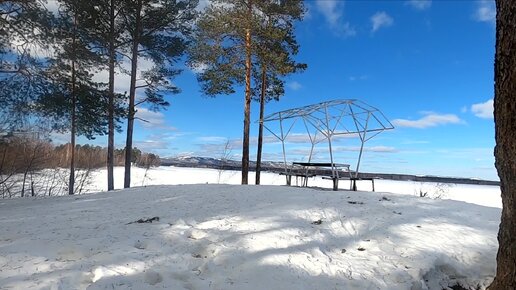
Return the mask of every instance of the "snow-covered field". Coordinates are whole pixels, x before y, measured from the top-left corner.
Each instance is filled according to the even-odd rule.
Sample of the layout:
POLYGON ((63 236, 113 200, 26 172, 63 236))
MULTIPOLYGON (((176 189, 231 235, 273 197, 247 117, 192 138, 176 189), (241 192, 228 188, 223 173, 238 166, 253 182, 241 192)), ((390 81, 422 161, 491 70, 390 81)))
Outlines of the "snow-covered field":
MULTIPOLYGON (((419 196, 420 191, 428 193, 429 198, 441 195, 441 199, 450 199, 494 207, 502 207, 499 186, 464 185, 429 183, 407 181, 375 180, 375 191, 380 192, 387 192, 419 196)), ((132 186, 163 185, 198 184, 241 184, 241 171, 236 171, 162 166, 164 167, 154 168, 147 171, 141 168, 132 168, 132 186)), ((105 170, 93 171, 92 182, 87 188, 87 192, 95 192, 107 190, 107 174, 105 170)), ((268 185, 286 185, 285 177, 277 174, 265 172, 261 174, 261 184, 268 185)), ((309 179, 308 183, 309 187, 332 188, 332 181, 317 177, 309 179)), ((114 171, 115 177, 115 188, 119 189, 123 188, 124 167, 116 167, 114 171)), ((371 181, 359 181, 357 185, 359 190, 372 191, 371 181)), ((349 189, 349 181, 339 181, 339 189, 349 189)), ((250 172, 249 177, 250 183, 254 183, 255 177, 254 172, 250 172)), ((295 178, 292 183, 295 184, 295 178)))
MULTIPOLYGON (((164 167, 150 170, 134 169, 133 189, 103 193, 49 198, 0 200, 0 289, 397 289, 442 289, 460 283, 464 288, 484 289, 494 277, 498 227, 501 209, 499 187, 488 186, 427 184, 381 180, 375 182, 377 192, 370 192, 370 182, 359 183, 359 192, 343 190, 336 192, 328 190, 332 181, 315 179, 308 182, 314 188, 238 185, 240 173, 205 169, 164 167), (415 195, 426 191, 430 196, 441 195, 443 199, 422 198, 415 195), (140 219, 159 217, 153 223, 131 223, 140 219)), ((267 173, 262 175, 262 184, 284 185, 284 177, 267 173)), ((105 189, 105 171, 95 172, 95 180, 89 191, 105 189)), ((116 187, 121 187, 123 168, 115 170, 116 187)))

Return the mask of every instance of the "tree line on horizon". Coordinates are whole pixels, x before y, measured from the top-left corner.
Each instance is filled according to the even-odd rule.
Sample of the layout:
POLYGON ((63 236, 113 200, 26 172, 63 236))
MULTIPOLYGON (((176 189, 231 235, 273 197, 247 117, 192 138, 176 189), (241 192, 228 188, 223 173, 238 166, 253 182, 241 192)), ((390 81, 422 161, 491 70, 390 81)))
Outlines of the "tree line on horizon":
MULTIPOLYGON (((260 183, 260 172, 264 106, 267 101, 279 99, 284 93, 284 76, 305 70, 307 66, 292 59, 300 50, 294 32, 294 23, 301 20, 305 11, 302 0, 214 0, 202 11, 198 11, 198 0, 55 0, 55 11, 49 10, 47 2, 40 0, 19 1, 1 1, 0 6, 0 125, 0 131, 8 131, 26 127, 30 123, 70 134, 70 148, 76 148, 76 136, 80 135, 92 139, 100 135, 108 135, 106 155, 108 190, 114 190, 114 134, 126 123, 126 148, 132 148, 134 128, 137 110, 141 107, 157 111, 170 105, 165 95, 178 94, 180 90, 172 81, 181 71, 181 63, 197 69, 202 94, 212 96, 236 93, 239 86, 245 86, 242 173, 242 184, 248 184, 249 154, 250 104, 253 99, 260 102, 259 138, 256 183, 260 183), (128 92, 117 91, 116 73, 123 73, 130 76, 128 92), (153 65, 149 69, 139 67, 143 59, 153 65), (108 75, 105 79, 99 80, 99 75, 108 75)), ((76 157, 72 149, 69 155, 69 195, 74 193, 76 157)), ((132 150, 126 150, 124 187, 130 187, 132 156, 132 150)))
MULTIPOLYGON (((76 144, 72 151, 70 143, 57 145, 53 144, 48 139, 31 136, 14 136, 0 136, 0 195, 2 199, 6 198, 32 196, 51 196, 69 194, 69 181, 66 176, 71 152, 75 154, 75 174, 76 180, 73 190, 74 195, 82 193, 91 182, 91 174, 94 170, 105 167, 105 157, 107 153, 107 147, 76 144)), ((132 163, 136 166, 147 170, 151 167, 160 166, 160 157, 154 154, 143 152, 137 148, 132 148, 132 163)), ((114 165, 119 166, 124 165, 126 153, 124 149, 114 149, 114 165)))

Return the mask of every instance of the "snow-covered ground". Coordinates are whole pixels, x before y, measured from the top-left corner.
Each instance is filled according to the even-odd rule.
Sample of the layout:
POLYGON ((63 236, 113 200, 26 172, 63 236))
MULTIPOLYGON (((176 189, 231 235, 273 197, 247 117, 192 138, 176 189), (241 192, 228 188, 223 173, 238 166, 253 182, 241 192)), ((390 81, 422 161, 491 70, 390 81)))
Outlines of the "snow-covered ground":
MULTIPOLYGON (((375 191, 380 192, 387 192, 419 196, 420 191, 427 193, 429 197, 442 196, 439 198, 456 200, 488 206, 501 208, 502 205, 499 186, 465 185, 415 182, 409 181, 375 180, 375 191)), ((141 168, 132 168, 132 186, 163 185, 198 184, 241 184, 241 171, 236 171, 162 166, 158 168, 152 168, 147 171, 141 168)), ((87 188, 88 192, 106 191, 107 187, 107 175, 106 170, 100 170, 92 173, 92 183, 87 188)), ((285 177, 274 173, 264 172, 261 176, 261 184, 268 185, 286 185, 285 177)), ((309 179, 308 183, 310 187, 332 188, 332 181, 323 179, 319 177, 309 179)), ((114 171, 115 177, 115 188, 123 189, 124 167, 115 167, 114 171)), ((358 181, 357 185, 359 190, 372 191, 371 181, 358 181)), ((349 181, 339 181, 339 188, 346 189, 350 186, 349 181)), ((250 172, 249 177, 250 183, 254 183, 255 177, 254 172, 250 172)), ((292 183, 296 184, 295 177, 292 183)))
MULTIPOLYGON (((360 192, 328 190, 332 181, 315 179, 308 182, 318 188, 305 188, 281 186, 246 186, 216 183, 239 183, 240 173, 205 169, 163 167, 146 172, 141 169, 134 169, 133 185, 141 187, 105 193, 49 198, 0 200, 0 289, 394 289, 399 290, 440 289, 459 283, 464 287, 485 289, 494 276, 501 202, 498 187, 488 186, 427 184, 381 180, 375 182, 377 192, 370 192, 370 182, 359 183, 360 192), (422 198, 415 195, 425 191, 430 195, 443 195, 443 199, 422 198), (159 221, 148 223, 130 223, 140 219, 159 217, 159 221), (184 184, 180 185, 157 185, 153 184, 184 184)), ((267 173, 262 176, 262 184, 284 185, 284 177, 267 173)), ((95 172, 95 181, 88 190, 105 189, 105 171, 95 172)), ((123 168, 116 168, 116 187, 121 187, 123 168)))

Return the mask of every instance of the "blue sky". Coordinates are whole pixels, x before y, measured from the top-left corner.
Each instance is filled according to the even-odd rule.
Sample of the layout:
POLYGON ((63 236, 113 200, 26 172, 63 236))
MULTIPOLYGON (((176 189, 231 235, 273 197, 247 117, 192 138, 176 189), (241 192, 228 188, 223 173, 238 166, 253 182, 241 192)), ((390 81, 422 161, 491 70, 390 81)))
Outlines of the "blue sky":
MULTIPOLYGON (((361 171, 438 175, 498 179, 493 163, 494 125, 492 114, 494 49, 495 43, 495 1, 348 1, 318 0, 305 2, 308 12, 304 20, 296 25, 296 35, 301 48, 296 60, 309 64, 306 72, 288 77, 286 94, 280 101, 267 104, 266 114, 278 111, 334 99, 358 99, 380 109, 394 125, 395 129, 381 134, 367 143, 361 171)), ((206 98, 201 93, 194 72, 187 68, 174 82, 182 89, 182 93, 167 97, 171 105, 166 111, 155 113, 140 107, 139 115, 150 122, 137 122, 135 130, 135 146, 165 156, 189 155, 219 157, 225 142, 229 140, 233 159, 241 158, 244 92, 240 87, 234 95, 206 98)), ((357 156, 356 141, 345 139, 337 141, 342 151, 337 154, 337 162, 354 164, 357 156)), ((252 123, 251 132, 252 140, 251 159, 255 159, 258 112, 258 104, 253 102, 251 116, 252 123)), ((276 142, 264 145, 265 160, 279 160, 280 146, 276 142)), ((123 133, 116 136, 116 144, 122 148, 126 138, 123 133)), ((293 152, 300 152, 310 144, 292 144, 293 152)), ((291 159, 301 160, 307 156, 292 153, 291 159)), ((92 142, 105 146, 105 138, 99 138, 92 142)), ((322 153, 316 157, 323 161, 328 156, 322 153)), ((125 83, 128 78, 120 77, 118 82, 125 83)))

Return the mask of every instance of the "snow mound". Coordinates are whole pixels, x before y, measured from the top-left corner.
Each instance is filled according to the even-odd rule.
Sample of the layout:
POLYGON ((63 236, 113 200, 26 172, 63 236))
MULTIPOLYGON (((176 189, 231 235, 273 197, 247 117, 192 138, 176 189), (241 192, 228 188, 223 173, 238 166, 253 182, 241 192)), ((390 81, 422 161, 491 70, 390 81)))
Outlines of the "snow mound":
POLYGON ((387 193, 337 191, 279 186, 204 185, 179 185, 175 186, 152 186, 91 195, 53 198, 4 200, 0 202, 0 285, 6 289, 352 289, 439 290, 460 283, 464 288, 484 289, 494 277, 500 209, 450 200, 439 200, 387 193), (160 217, 152 222, 134 222, 149 217, 160 217))

